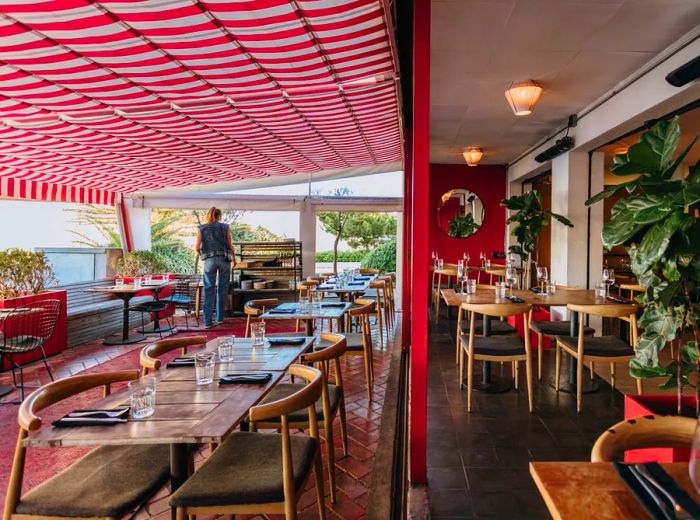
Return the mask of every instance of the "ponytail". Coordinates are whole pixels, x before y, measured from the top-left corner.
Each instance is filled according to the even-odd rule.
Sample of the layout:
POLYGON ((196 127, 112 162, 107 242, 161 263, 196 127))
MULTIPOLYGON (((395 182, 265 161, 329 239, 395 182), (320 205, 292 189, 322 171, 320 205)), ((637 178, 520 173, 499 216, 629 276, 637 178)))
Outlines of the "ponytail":
POLYGON ((221 210, 213 206, 207 211, 207 212, 205 216, 205 224, 209 224, 220 219, 222 214, 221 210))

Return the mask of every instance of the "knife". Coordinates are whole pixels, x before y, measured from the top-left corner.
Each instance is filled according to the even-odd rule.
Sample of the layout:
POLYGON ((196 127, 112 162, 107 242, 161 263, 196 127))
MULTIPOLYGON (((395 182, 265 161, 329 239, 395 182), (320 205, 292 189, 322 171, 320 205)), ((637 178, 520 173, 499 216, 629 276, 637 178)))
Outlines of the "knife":
POLYGON ((635 477, 646 493, 650 497, 667 520, 676 520, 675 512, 668 504, 665 500, 660 497, 648 481, 642 476, 634 465, 628 465, 627 467, 631 474, 635 477))
POLYGON ((651 462, 644 465, 650 475, 652 475, 655 479, 674 499, 692 518, 700 518, 700 506, 664 469, 661 465, 656 462, 651 462))

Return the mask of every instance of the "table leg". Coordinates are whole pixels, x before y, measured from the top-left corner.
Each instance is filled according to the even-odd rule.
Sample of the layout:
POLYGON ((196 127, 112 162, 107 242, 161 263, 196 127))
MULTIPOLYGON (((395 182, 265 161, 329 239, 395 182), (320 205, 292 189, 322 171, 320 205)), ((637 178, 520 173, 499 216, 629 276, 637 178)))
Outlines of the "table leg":
MULTIPOLYGON (((578 360, 573 356, 568 356, 569 359, 567 372, 564 383, 560 383, 559 391, 576 394, 577 390, 577 380, 576 376, 578 368, 578 360)), ((592 380, 584 375, 582 392, 583 394, 594 393, 600 389, 597 380, 592 380)), ((580 324, 578 312, 572 312, 570 321, 571 325, 570 330, 570 335, 577 338, 580 324)), ((550 382, 550 386, 556 389, 555 382, 553 378, 550 382)))
POLYGON ((306 336, 313 336, 313 330, 314 320, 312 319, 306 319, 308 320, 304 320, 305 324, 305 330, 306 336))
MULTIPOLYGON (((501 393, 509 391, 511 388, 511 384, 507 379, 493 377, 491 369, 491 361, 483 361, 482 366, 482 381, 475 381, 473 387, 474 390, 486 393, 501 393)), ((490 326, 491 316, 482 315, 483 325, 483 336, 490 336, 490 326)))
MULTIPOLYGON (((180 443, 181 444, 170 444, 170 466, 171 488, 171 494, 175 492, 188 478, 188 445, 180 443)), ((176 512, 175 508, 171 508, 171 519, 176 520, 176 512)))
POLYGON ((145 336, 142 334, 135 334, 129 335, 129 303, 131 296, 126 294, 123 298, 123 316, 122 333, 121 337, 113 337, 105 339, 104 344, 107 345, 119 345, 136 343, 144 340, 145 336))

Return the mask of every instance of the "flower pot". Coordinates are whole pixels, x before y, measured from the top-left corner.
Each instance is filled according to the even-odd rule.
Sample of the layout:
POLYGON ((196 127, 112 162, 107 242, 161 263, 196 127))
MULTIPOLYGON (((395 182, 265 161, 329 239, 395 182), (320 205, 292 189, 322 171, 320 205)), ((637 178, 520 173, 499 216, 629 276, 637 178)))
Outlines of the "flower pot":
MULTIPOLYGON (((624 418, 629 419, 646 415, 677 415, 677 395, 643 394, 626 394, 624 404, 625 411, 624 418)), ((690 457, 690 447, 686 448, 650 448, 626 451, 625 462, 646 462, 650 461, 665 462, 688 462, 690 457)), ((682 397, 683 415, 695 418, 696 402, 696 397, 687 395, 682 397)))
MULTIPOLYGON (((0 299, 0 308, 6 309, 20 307, 27 304, 39 301, 54 299, 61 301, 59 317, 53 334, 49 340, 45 343, 44 347, 47 357, 67 349, 67 294, 65 290, 48 290, 37 294, 31 294, 14 298, 4 299, 0 299)), ((37 349, 27 353, 15 356, 14 359, 17 363, 23 365, 41 359, 41 351, 37 349)), ((1 370, 8 370, 11 366, 7 359, 3 359, 1 370)), ((0 329, 3 323, 0 320, 0 329)))

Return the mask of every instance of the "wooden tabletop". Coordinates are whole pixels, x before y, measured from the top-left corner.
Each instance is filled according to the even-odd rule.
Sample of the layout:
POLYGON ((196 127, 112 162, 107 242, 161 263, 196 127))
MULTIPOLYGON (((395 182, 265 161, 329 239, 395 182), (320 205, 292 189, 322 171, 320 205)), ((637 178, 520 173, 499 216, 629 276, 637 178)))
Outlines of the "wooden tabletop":
MULTIPOLYGON (((593 518, 597 520, 640 519, 650 518, 643 507, 629 490, 610 463, 570 462, 530 462, 530 472, 554 520, 581 520, 593 518)), ((661 465, 696 501, 700 501, 700 496, 695 491, 689 477, 688 463, 671 463, 661 465)))
POLYGON ((274 309, 269 309, 260 317, 264 319, 298 319, 302 320, 321 319, 339 319, 345 314, 352 304, 348 302, 333 302, 331 306, 322 302, 320 308, 303 312, 299 312, 299 304, 295 302, 287 302, 274 308, 291 309, 296 311, 292 313, 276 313, 271 311, 274 309), (339 307, 338 303, 342 303, 344 305, 339 307))
POLYGON ((370 284, 374 281, 374 277, 370 280, 358 280, 356 285, 347 285, 343 287, 338 287, 334 284, 324 283, 313 288, 312 291, 323 292, 346 293, 363 292, 369 289, 370 284))
MULTIPOLYGON (((64 428, 56 428, 48 424, 29 435, 24 444, 28 446, 121 445, 147 444, 220 443, 246 416, 250 408, 258 403, 283 376, 285 371, 313 342, 315 338, 309 337, 303 344, 263 348, 252 348, 250 340, 237 339, 233 362, 216 366, 216 374, 264 371, 272 372, 273 378, 266 384, 241 384, 219 385, 217 380, 207 385, 195 385, 194 367, 163 368, 152 374, 157 380, 156 389, 156 411, 151 417, 108 426, 91 426, 64 428)), ((110 409, 128 404, 128 389, 124 388, 105 399, 90 404, 89 408, 110 409)), ((215 350, 222 337, 207 343, 207 350, 215 350)))
MULTIPOLYGON (((559 289, 552 295, 540 295, 528 290, 514 290, 513 294, 525 301, 525 303, 547 307, 552 306, 566 306, 567 304, 590 305, 601 305, 605 304, 612 305, 617 304, 616 302, 600 297, 595 296, 595 292, 591 290, 569 289, 559 289)), ((454 289, 444 288, 440 290, 441 296, 448 306, 458 306, 465 302, 478 304, 501 303, 511 303, 509 300, 496 298, 495 290, 489 289, 478 289, 475 295, 457 294, 454 289)), ((511 291, 507 291, 508 296, 511 291)))

